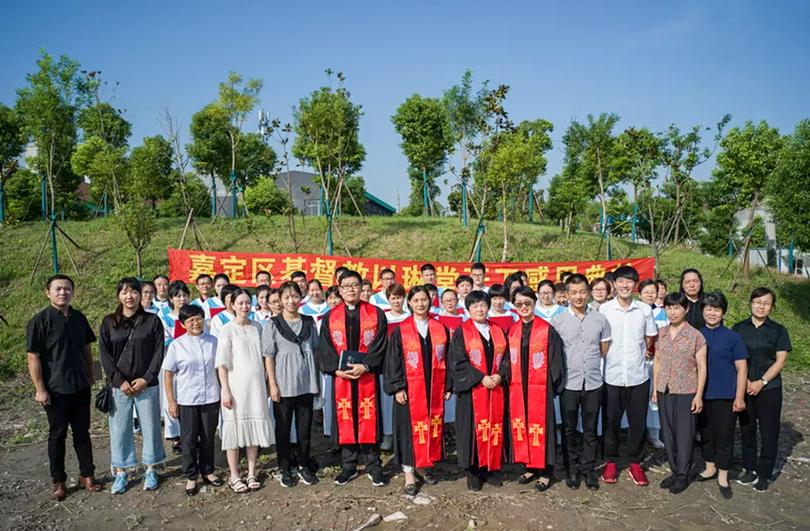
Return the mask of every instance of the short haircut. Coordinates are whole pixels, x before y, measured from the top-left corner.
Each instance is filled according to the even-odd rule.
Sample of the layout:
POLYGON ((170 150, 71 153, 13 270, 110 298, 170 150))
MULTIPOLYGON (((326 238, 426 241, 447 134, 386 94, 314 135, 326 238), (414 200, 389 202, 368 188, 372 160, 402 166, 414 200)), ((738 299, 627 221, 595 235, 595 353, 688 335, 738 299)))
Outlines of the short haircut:
POLYGON ((353 270, 345 269, 338 278, 339 285, 343 280, 352 278, 357 279, 358 283, 362 283, 362 279, 361 275, 357 272, 353 270))
POLYGON ((440 297, 440 300, 443 299, 445 294, 449 294, 447 293, 454 295, 458 300, 458 294, 456 290, 448 288, 443 291, 440 297))
POLYGON ((366 279, 362 279, 364 280, 361 280, 361 288, 367 286, 373 288, 373 284, 370 280, 366 279))
POLYGON ((164 279, 168 282, 170 281, 169 277, 167 275, 163 274, 159 274, 153 277, 153 281, 157 280, 158 279, 164 279))
POLYGON ((558 293, 565 292, 567 291, 567 287, 566 283, 562 282, 559 282, 554 285, 554 290, 555 294, 558 293))
POLYGON ((431 283, 427 283, 423 285, 431 292, 438 292, 438 290, 437 286, 431 283))
POLYGON ((258 287, 256 291, 256 295, 257 299, 262 293, 266 292, 271 293, 273 292, 273 288, 268 285, 262 285, 258 287))
POLYGON ((380 278, 382 278, 382 276, 389 273, 393 275, 395 275, 395 273, 392 269, 388 268, 385 268, 380 271, 380 278))
POLYGON ((230 281, 230 280, 228 275, 224 273, 218 273, 214 275, 213 279, 214 283, 221 279, 225 280, 229 285, 230 281))
POLYGON ((71 289, 75 289, 75 284, 72 278, 67 275, 61 274, 55 274, 48 278, 46 282, 46 289, 49 289, 52 283, 57 280, 64 280, 70 283, 71 289))
POLYGON ((406 293, 405 289, 403 285, 399 283, 394 283, 386 289, 386 295, 389 299, 392 296, 396 296, 405 297, 406 293))
POLYGON ((338 298, 342 299, 337 286, 329 286, 325 292, 325 299, 327 299, 332 296, 338 297, 338 298))
POLYGON ((259 276, 265 274, 272 280, 272 276, 270 272, 265 270, 261 270, 257 272, 255 276, 255 279, 258 280, 259 276))
POLYGON ((323 287, 321 282, 317 279, 312 279, 308 281, 307 285, 308 289, 312 284, 316 284, 320 290, 323 290, 323 287))
POLYGON ((604 279, 610 283, 614 282, 616 278, 615 272, 611 271, 607 271, 604 276, 604 279))
POLYGON ((155 283, 149 280, 145 280, 141 282, 141 293, 145 287, 150 287, 152 290, 156 292, 156 288, 155 283))
POLYGON ((472 277, 468 275, 462 274, 457 277, 455 281, 455 286, 458 288, 460 284, 464 282, 468 282, 470 285, 474 285, 474 283, 472 277))
POLYGON ((431 271, 436 272, 436 268, 430 263, 424 263, 420 268, 420 272, 423 273, 428 270, 431 271))
POLYGON ((239 289, 239 286, 232 284, 225 284, 220 291, 220 297, 223 303, 225 303, 229 295, 233 294, 233 293, 239 289))
POLYGON ((471 267, 471 271, 475 270, 479 270, 485 272, 486 272, 486 268, 484 264, 480 262, 474 262, 471 267))
POLYGON ((514 304, 515 298, 519 295, 530 298, 536 303, 537 299, 536 293, 530 287, 526 286, 520 286, 513 291, 511 295, 511 300, 514 304))
POLYGON ((634 282, 638 282, 639 278, 638 271, 631 266, 624 265, 615 269, 614 274, 616 279, 622 278, 630 280, 634 282))
POLYGON ((424 285, 416 285, 409 290, 407 294, 407 301, 411 301, 414 296, 419 293, 424 293, 427 297, 430 302, 431 297, 429 289, 424 285))
POLYGON ((554 282, 548 279, 544 279, 538 283, 537 289, 538 293, 540 291, 542 287, 547 286, 554 290, 555 286, 554 282))
POLYGON ((290 276, 290 280, 294 280, 297 278, 302 278, 306 279, 306 275, 303 271, 297 270, 299 271, 294 271, 290 276))
POLYGON ((772 299, 772 305, 775 306, 776 302, 776 295, 774 291, 769 288, 765 287, 758 287, 753 289, 749 298, 749 302, 753 302, 753 300, 762 297, 766 295, 770 295, 772 299))
POLYGON ((487 307, 491 307, 490 296, 486 292, 479 290, 474 290, 469 293, 465 298, 465 306, 469 309, 473 305, 479 302, 486 302, 487 307))
POLYGON ((198 275, 195 280, 195 284, 197 284, 202 280, 207 278, 213 282, 213 278, 208 274, 204 273, 198 275))
POLYGON ((655 286, 657 292, 658 287, 656 281, 651 279, 646 279, 648 280, 643 280, 638 286, 638 291, 640 292, 645 288, 649 286, 655 286))
POLYGON ((728 307, 728 302, 726 298, 723 293, 719 291, 711 292, 705 294, 701 302, 701 311, 707 307, 711 307, 718 308, 722 310, 725 315, 728 307))
POLYGON ((572 271, 562 271, 560 275, 560 280, 561 282, 565 282, 567 278, 574 274, 572 271))
POLYGON ((190 297, 190 291, 186 283, 180 280, 176 280, 171 282, 169 286, 167 291, 168 295, 168 304, 171 309, 174 309, 171 299, 180 293, 184 293, 190 297))
POLYGON ((656 279, 656 284, 658 288, 663 287, 666 289, 667 287, 667 283, 662 279, 656 279))
POLYGON ((279 286, 278 291, 280 297, 287 291, 292 291, 300 297, 304 297, 297 283, 293 280, 289 280, 284 282, 279 286))
POLYGON ((339 281, 343 274, 350 269, 344 266, 340 266, 335 269, 334 275, 338 280, 339 281))
POLYGON ((493 284, 489 290, 489 294, 491 299, 497 297, 508 298, 507 288, 506 288, 501 284, 493 284))
POLYGON ((588 289, 590 289, 590 285, 586 276, 582 274, 578 273, 573 273, 568 276, 564 282, 566 289, 573 284, 585 284, 588 289))
POLYGON ((602 277, 598 277, 591 281, 590 286, 591 290, 593 290, 599 283, 604 284, 607 290, 610 291, 611 287, 609 282, 606 278, 602 277))
POLYGON ((200 307, 196 305, 190 304, 186 304, 181 306, 178 312, 178 317, 180 322, 183 323, 187 320, 192 317, 198 316, 204 318, 205 314, 204 310, 200 307))
POLYGON ((680 292, 673 292, 666 295, 663 303, 665 307, 678 305, 682 306, 685 310, 688 309, 689 303, 688 299, 684 293, 680 292))
POLYGON ((503 283, 507 289, 511 289, 512 284, 519 281, 520 286, 524 286, 525 282, 519 272, 513 272, 505 278, 503 283))
POLYGON ((698 294, 702 295, 704 291, 704 281, 702 275, 698 269, 692 268, 688 268, 683 270, 680 276, 679 285, 680 290, 683 291, 683 284, 685 276, 690 273, 694 274, 698 277, 700 284, 700 288, 698 294))

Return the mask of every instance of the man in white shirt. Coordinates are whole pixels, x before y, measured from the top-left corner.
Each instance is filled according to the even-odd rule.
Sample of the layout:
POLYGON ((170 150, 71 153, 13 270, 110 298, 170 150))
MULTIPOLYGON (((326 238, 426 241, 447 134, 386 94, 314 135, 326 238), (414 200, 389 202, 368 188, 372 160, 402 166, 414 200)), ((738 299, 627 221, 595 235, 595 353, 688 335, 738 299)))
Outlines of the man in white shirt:
POLYGON ((604 430, 604 451, 606 463, 601 479, 606 483, 615 483, 619 477, 616 462, 619 456, 619 431, 622 417, 626 412, 629 422, 627 449, 630 466, 628 473, 636 485, 645 486, 649 483, 640 464, 643 458, 649 393, 649 377, 645 362, 646 356, 657 335, 657 328, 653 319, 651 307, 634 299, 633 293, 639 278, 636 270, 629 266, 621 266, 614 271, 617 297, 601 305, 599 310, 608 320, 611 330, 612 342, 605 358, 604 377, 606 386, 605 399, 606 420, 604 430))
POLYGON ((473 291, 483 291, 489 294, 489 287, 485 286, 485 282, 486 268, 484 264, 480 262, 472 263, 470 275, 473 280, 473 291))

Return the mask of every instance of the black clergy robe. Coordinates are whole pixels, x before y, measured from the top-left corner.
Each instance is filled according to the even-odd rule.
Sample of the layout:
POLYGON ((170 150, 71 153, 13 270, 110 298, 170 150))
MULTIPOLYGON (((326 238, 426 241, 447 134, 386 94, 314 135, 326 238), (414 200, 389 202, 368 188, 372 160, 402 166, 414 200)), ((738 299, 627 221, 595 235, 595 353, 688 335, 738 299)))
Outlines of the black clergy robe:
MULTIPOLYGON (((456 413, 456 437, 458 460, 459 467, 466 469, 477 468, 478 464, 477 447, 474 412, 473 408, 472 391, 481 381, 485 375, 475 368, 468 359, 461 325, 454 332, 451 340, 448 371, 452 369, 453 391, 457 394, 456 413)), ((491 373, 494 361, 494 347, 491 338, 488 340, 478 332, 484 347, 484 356, 487 369, 491 373)), ((508 410, 508 389, 506 385, 506 375, 500 369, 498 373, 503 380, 501 384, 504 390, 504 419, 508 410)), ((509 430, 504 430, 504 448, 508 447, 509 435, 509 430)), ((508 358, 508 344, 503 358, 508 358)))
MULTIPOLYGON (((548 470, 553 470, 557 453, 555 429, 554 398, 561 393, 564 388, 564 375, 563 342, 554 327, 549 325, 548 331, 547 374, 546 413, 546 424, 543 432, 549 435, 546 438, 546 466, 548 470)), ((533 321, 528 323, 521 323, 521 377, 523 384, 523 393, 524 407, 527 412, 531 406, 528 394, 528 369, 531 362, 529 358, 530 336, 533 321)), ((508 384, 511 380, 511 361, 509 356, 504 356, 498 372, 505 375, 508 384)), ((513 448, 511 443, 508 450, 510 462, 514 462, 513 448)), ((511 419, 504 422, 504 426, 511 426, 511 419)), ((506 414, 508 419, 510 411, 507 406, 506 414)), ((532 402, 539 397, 531 397, 532 402)))
MULTIPOLYGON (((387 322, 384 312, 375 306, 377 323, 375 335, 363 360, 373 374, 378 375, 382 372, 387 341, 387 322)), ((331 339, 329 319, 330 313, 324 315, 319 334, 319 343, 317 360, 319 371, 334 376, 339 367, 339 360, 340 352, 336 351, 331 339)), ((359 305, 351 309, 346 305, 345 319, 346 329, 345 334, 347 345, 345 350, 354 351, 359 351, 360 339, 360 319, 359 305)), ((383 437, 381 397, 378 378, 375 378, 377 421, 377 442, 383 437)), ((355 436, 357 436, 358 402, 358 389, 357 380, 351 380, 352 398, 352 408, 354 423, 355 436)), ((333 378, 332 383, 332 437, 335 442, 339 441, 337 414, 333 378)))
MULTIPOLYGON (((394 399, 393 408, 393 433, 395 462, 401 465, 414 466, 414 455, 409 402, 402 406, 394 399)), ((407 380, 402 347, 401 329, 397 328, 389 337, 386 358, 384 366, 384 391, 390 395, 394 395, 399 391, 407 388, 407 380)), ((421 345, 422 363, 424 374, 425 388, 429 405, 432 377, 432 343, 428 332, 425 337, 419 336, 421 345)), ((450 391, 452 386, 451 369, 449 359, 446 363, 446 369, 444 391, 450 391)), ((443 327, 447 343, 449 345, 449 333, 444 325, 443 327)))

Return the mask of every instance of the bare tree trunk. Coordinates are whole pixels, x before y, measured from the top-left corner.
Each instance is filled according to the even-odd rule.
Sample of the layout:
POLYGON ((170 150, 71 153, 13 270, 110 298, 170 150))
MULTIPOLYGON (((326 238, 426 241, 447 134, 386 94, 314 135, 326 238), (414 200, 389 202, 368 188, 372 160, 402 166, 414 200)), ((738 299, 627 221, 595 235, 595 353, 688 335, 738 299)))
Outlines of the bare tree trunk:
POLYGON ((746 228, 746 237, 743 249, 743 278, 747 283, 750 279, 750 253, 749 251, 751 242, 752 230, 754 224, 755 214, 755 210, 758 205, 758 190, 755 190, 753 200, 751 206, 751 213, 746 228))
POLYGON ((142 249, 138 248, 136 250, 136 264, 137 276, 140 278, 142 275, 142 256, 141 258, 142 249))

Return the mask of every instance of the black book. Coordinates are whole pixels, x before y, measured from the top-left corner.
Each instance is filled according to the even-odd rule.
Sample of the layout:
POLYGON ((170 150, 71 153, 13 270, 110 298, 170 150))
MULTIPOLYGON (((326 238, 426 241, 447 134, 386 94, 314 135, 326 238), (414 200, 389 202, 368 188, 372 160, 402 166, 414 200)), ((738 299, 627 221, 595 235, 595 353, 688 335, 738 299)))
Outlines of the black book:
POLYGON ((348 371, 352 369, 348 364, 362 364, 365 354, 357 351, 353 351, 343 350, 340 356, 339 363, 339 370, 344 371, 348 371))

